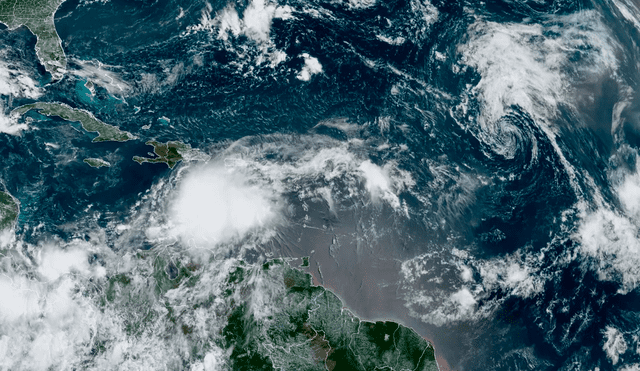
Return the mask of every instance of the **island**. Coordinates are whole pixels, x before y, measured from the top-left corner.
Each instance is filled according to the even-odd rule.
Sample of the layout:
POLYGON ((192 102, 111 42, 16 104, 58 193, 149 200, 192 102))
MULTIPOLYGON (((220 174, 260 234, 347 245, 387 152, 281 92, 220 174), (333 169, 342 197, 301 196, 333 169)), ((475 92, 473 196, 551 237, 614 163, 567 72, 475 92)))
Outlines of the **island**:
POLYGON ((96 168, 106 167, 110 167, 111 165, 109 162, 98 158, 87 158, 82 161, 86 163, 90 166, 96 168))
POLYGON ((172 169, 177 163, 183 159, 183 154, 191 150, 191 146, 178 141, 170 141, 166 143, 162 143, 155 141, 148 141, 146 144, 154 147, 154 153, 149 155, 153 155, 157 156, 148 158, 146 157, 134 156, 132 159, 140 164, 147 162, 148 163, 166 163, 172 169))
POLYGON ((47 71, 51 74, 54 81, 60 80, 64 75, 67 62, 60 37, 57 33, 54 23, 54 15, 59 6, 65 1, 63 0, 0 0, 0 22, 4 24, 11 30, 24 25, 36 36, 37 40, 35 48, 37 56, 47 71))
POLYGON ((83 85, 90 91, 91 95, 91 96, 95 96, 96 91, 95 90, 95 86, 93 82, 92 81, 88 81, 83 85))
POLYGON ((48 116, 56 116, 68 121, 77 122, 81 124, 83 129, 89 132, 97 132, 98 136, 92 140, 95 142, 113 141, 120 142, 136 139, 136 137, 129 132, 123 131, 116 127, 105 123, 99 120, 91 113, 85 110, 73 108, 66 104, 57 102, 38 102, 18 107, 11 112, 11 115, 21 116, 30 110, 34 110, 43 115, 48 116))
POLYGON ((12 227, 17 219, 19 211, 19 207, 17 201, 8 193, 0 191, 0 230, 4 230, 12 227))

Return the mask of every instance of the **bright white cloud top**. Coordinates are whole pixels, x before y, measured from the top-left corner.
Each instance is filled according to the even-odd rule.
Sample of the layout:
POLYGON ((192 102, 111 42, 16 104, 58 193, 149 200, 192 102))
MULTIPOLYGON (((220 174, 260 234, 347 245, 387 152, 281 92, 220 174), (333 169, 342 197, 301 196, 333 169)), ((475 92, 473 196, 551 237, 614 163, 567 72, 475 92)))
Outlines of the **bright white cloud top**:
POLYGON ((262 185, 252 184, 241 172, 215 165, 193 168, 186 176, 179 187, 177 197, 172 203, 170 215, 177 232, 181 239, 186 242, 194 242, 197 247, 221 243, 240 238, 253 231, 273 225, 277 220, 279 207, 277 203, 273 198, 274 194, 262 185))

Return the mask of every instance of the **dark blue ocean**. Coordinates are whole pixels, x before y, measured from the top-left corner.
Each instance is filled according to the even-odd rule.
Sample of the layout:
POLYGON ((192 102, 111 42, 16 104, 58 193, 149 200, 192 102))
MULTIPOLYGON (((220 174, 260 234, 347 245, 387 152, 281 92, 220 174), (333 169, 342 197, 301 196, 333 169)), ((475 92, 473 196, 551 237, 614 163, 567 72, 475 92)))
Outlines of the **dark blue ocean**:
MULTIPOLYGON (((630 1, 333 1, 299 0, 215 2, 170 0, 92 1, 68 0, 55 12, 55 24, 67 56, 69 74, 53 85, 35 56, 35 37, 24 29, 0 31, 0 44, 6 59, 38 77, 45 101, 56 101, 93 112, 98 119, 137 135, 134 141, 93 143, 94 134, 61 119, 29 113, 32 128, 17 135, 0 133, 0 178, 7 191, 21 202, 16 238, 34 246, 46 240, 90 239, 88 230, 105 229, 104 242, 114 250, 155 248, 146 232, 133 233, 126 247, 112 229, 139 211, 139 200, 160 182, 171 183, 186 161, 171 170, 164 164, 138 164, 130 159, 154 151, 145 140, 180 141, 218 160, 232 153, 271 169, 285 168, 325 149, 346 148, 354 157, 388 170, 391 184, 408 175, 407 186, 393 188, 397 202, 371 203, 347 189, 366 189, 365 182, 307 175, 272 178, 288 187, 280 194, 292 211, 274 236, 244 258, 260 260, 259 256, 310 257, 315 280, 335 292, 356 315, 369 320, 392 319, 411 327, 433 343, 442 370, 640 370, 640 179, 637 160, 640 143, 640 4, 630 1), (325 186, 333 192, 337 212, 319 197, 305 200, 302 191, 325 186), (87 157, 105 158, 112 166, 95 170, 81 161, 87 157), (84 86, 89 79, 95 83, 95 94, 84 86), (313 71, 313 58, 322 68, 313 71)), ((2 97, 5 112, 34 100, 27 97, 2 97)))

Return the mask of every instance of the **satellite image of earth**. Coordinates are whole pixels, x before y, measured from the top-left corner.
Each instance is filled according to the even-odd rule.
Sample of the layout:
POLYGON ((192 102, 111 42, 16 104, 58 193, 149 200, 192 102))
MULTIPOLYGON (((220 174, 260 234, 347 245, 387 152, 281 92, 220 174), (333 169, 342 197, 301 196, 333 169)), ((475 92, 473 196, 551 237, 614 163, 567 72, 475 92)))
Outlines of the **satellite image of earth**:
POLYGON ((0 0, 0 370, 309 370, 450 371, 485 370, 640 371, 640 2, 631 0, 0 0))

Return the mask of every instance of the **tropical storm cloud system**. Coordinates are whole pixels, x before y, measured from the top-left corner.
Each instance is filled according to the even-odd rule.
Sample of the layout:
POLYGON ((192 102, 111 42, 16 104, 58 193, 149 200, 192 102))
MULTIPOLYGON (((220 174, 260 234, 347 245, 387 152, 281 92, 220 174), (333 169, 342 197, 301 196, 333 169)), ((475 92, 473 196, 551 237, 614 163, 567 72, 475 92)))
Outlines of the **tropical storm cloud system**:
POLYGON ((470 371, 477 370, 640 371, 640 2, 625 0, 0 0, 0 370, 87 370, 470 371))

